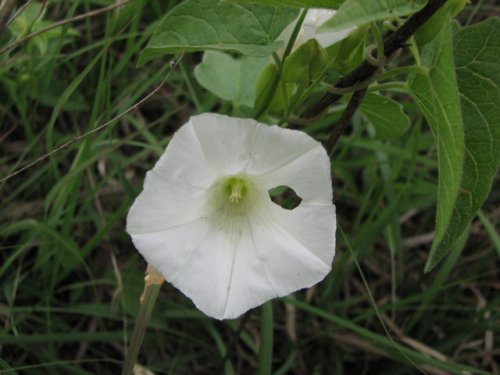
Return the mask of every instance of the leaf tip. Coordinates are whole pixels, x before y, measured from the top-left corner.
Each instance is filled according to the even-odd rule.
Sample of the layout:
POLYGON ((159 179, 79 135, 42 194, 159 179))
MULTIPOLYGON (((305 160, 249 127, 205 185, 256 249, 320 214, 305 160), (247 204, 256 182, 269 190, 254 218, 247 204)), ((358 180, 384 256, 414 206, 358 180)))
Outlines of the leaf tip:
POLYGON ((438 262, 439 261, 436 261, 432 258, 429 257, 426 262, 425 266, 424 267, 424 274, 426 274, 430 272, 434 269, 438 262))

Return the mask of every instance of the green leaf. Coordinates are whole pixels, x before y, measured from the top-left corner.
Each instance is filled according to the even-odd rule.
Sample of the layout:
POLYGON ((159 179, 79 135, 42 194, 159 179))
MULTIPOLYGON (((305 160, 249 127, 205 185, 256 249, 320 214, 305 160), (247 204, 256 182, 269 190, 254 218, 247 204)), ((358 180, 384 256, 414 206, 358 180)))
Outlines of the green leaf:
MULTIPOLYGON (((63 33, 63 28, 61 27, 49 28, 53 26, 53 22, 43 19, 46 11, 46 6, 42 6, 42 4, 37 2, 29 2, 20 14, 12 20, 8 28, 11 33, 18 39, 23 37, 30 33, 39 31, 43 29, 49 29, 31 38, 28 43, 30 45, 35 46, 42 55, 47 54, 49 42, 54 39, 59 39, 63 33)), ((79 32, 73 28, 65 28, 64 31, 65 36, 74 36, 79 35, 79 32)))
POLYGON ((439 32, 448 19, 450 14, 454 17, 463 9, 468 2, 468 0, 449 0, 435 12, 417 31, 414 35, 415 40, 418 45, 422 46, 426 44, 432 40, 439 32))
POLYGON ((450 18, 437 37, 423 49, 422 58, 423 65, 428 68, 428 72, 414 75, 410 80, 410 89, 418 106, 426 118, 434 135, 437 148, 438 165, 439 171, 435 234, 428 262, 433 263, 436 256, 436 249, 442 240, 449 226, 461 181, 464 152, 464 138, 458 91, 454 68, 451 24, 450 18))
POLYGON ((481 23, 461 29, 454 35, 454 53, 458 86, 461 100, 465 137, 465 155, 462 179, 456 203, 448 229, 439 247, 435 248, 426 264, 426 271, 431 270, 449 251, 459 236, 464 232, 489 193, 500 163, 500 61, 498 57, 500 53, 500 18, 492 18, 481 23))
POLYGON ((229 3, 218 4, 219 0, 186 0, 175 7, 160 21, 151 39, 139 58, 139 64, 161 55, 212 49, 237 52, 253 56, 266 56, 271 54, 282 46, 283 42, 275 40, 286 26, 292 22, 298 15, 300 9, 254 5, 248 5, 229 3))
POLYGON ((35 2, 29 2, 20 14, 16 17, 12 21, 9 26, 9 30, 18 38, 19 38, 31 32, 36 23, 42 19, 46 11, 46 7, 42 7, 42 4, 35 2))
POLYGON ((317 8, 338 9, 339 7, 345 0, 289 0, 285 1, 281 0, 220 0, 220 3, 230 2, 247 3, 254 3, 266 5, 291 7, 308 8, 317 8))
MULTIPOLYGON (((49 85, 42 85, 39 80, 29 93, 30 97, 40 102, 42 105, 53 108, 57 106, 59 100, 63 95, 67 87, 67 82, 53 78, 51 80, 49 85)), ((89 111, 89 106, 83 94, 76 88, 69 96, 67 100, 62 105, 62 111, 89 111)))
POLYGON ((426 1, 422 0, 346 0, 340 7, 334 17, 325 23, 319 30, 340 30, 354 26, 358 26, 380 20, 384 20, 388 18, 405 16, 418 11, 425 5, 426 1))
POLYGON ((402 109, 402 105, 387 97, 370 93, 365 95, 365 97, 359 109, 364 116, 366 116, 375 128, 377 138, 390 139, 394 139, 400 137, 409 126, 411 122, 402 109))
POLYGON ((199 83, 205 88, 220 98, 234 103, 235 107, 242 105, 253 107, 255 101, 256 91, 256 82, 262 69, 269 62, 269 58, 259 58, 248 56, 243 56, 237 59, 225 53, 216 51, 205 51, 202 62, 195 67, 194 74, 199 83))

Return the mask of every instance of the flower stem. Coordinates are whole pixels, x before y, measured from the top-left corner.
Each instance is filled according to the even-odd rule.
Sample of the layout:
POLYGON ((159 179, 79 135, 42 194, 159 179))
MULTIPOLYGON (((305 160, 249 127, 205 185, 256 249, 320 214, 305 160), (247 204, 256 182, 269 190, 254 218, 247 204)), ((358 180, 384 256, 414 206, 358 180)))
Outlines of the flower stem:
POLYGON ((269 301, 262 306, 260 338, 259 356, 258 363, 258 368, 257 375, 271 375, 272 369, 273 345, 273 316, 272 301, 269 301))
POLYGON ((303 22, 307 13, 307 9, 303 9, 300 15, 285 49, 285 51, 281 59, 276 55, 278 54, 273 54, 273 58, 279 61, 276 61, 278 68, 277 74, 273 78, 272 82, 270 84, 270 88, 266 96, 262 106, 258 109, 254 119, 258 119, 262 117, 269 107, 271 103, 280 82, 282 73, 283 65, 285 60, 291 52, 294 44, 303 22))
POLYGON ((133 374, 133 368, 136 363, 139 352, 149 321, 158 294, 164 279, 153 267, 148 266, 146 273, 144 290, 141 299, 141 305, 136 320, 133 333, 125 359, 124 365, 122 369, 122 375, 129 375, 133 374))

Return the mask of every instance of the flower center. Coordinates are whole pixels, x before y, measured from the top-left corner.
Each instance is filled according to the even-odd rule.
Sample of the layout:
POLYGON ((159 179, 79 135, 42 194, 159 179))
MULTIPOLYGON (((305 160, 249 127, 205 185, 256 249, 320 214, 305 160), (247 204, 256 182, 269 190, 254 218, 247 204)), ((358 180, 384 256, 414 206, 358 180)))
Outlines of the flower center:
POLYGON ((207 209, 214 214, 217 219, 222 222, 250 214, 258 205, 262 203, 264 199, 268 199, 267 191, 259 188, 258 184, 250 176, 244 175, 233 175, 224 177, 213 184, 207 197, 207 209))
POLYGON ((224 189, 228 198, 231 203, 235 204, 239 204, 241 200, 243 200, 247 194, 247 185, 245 180, 241 178, 237 177, 233 177, 228 179, 225 183, 224 189))

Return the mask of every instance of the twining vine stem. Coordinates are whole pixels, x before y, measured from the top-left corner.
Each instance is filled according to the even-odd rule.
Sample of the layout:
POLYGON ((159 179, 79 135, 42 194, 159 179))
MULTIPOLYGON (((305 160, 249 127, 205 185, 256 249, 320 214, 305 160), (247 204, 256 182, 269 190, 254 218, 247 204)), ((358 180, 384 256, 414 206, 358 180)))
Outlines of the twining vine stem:
MULTIPOLYGON (((328 92, 316 103, 302 114, 301 119, 304 120, 311 118, 324 111, 331 105, 337 102, 344 95, 337 92, 341 90, 368 82, 373 78, 379 68, 367 57, 361 64, 348 74, 339 80, 334 86, 336 92, 328 92)), ((429 0, 425 7, 408 18, 407 20, 400 28, 393 32, 388 32, 383 39, 383 50, 385 59, 389 59, 399 50, 404 47, 407 40, 435 13, 448 1, 446 0, 429 0)), ((347 107, 339 122, 335 127, 340 129, 334 131, 327 143, 327 151, 330 155, 340 135, 346 127, 346 125, 361 103, 367 87, 363 87, 359 90, 355 90, 347 107)))
POLYGON ((365 88, 354 92, 348 104, 341 117, 337 123, 332 131, 328 140, 325 146, 329 156, 331 157, 333 150, 335 145, 347 126, 348 122, 352 117, 361 103, 363 99, 366 92, 367 88, 365 88))

